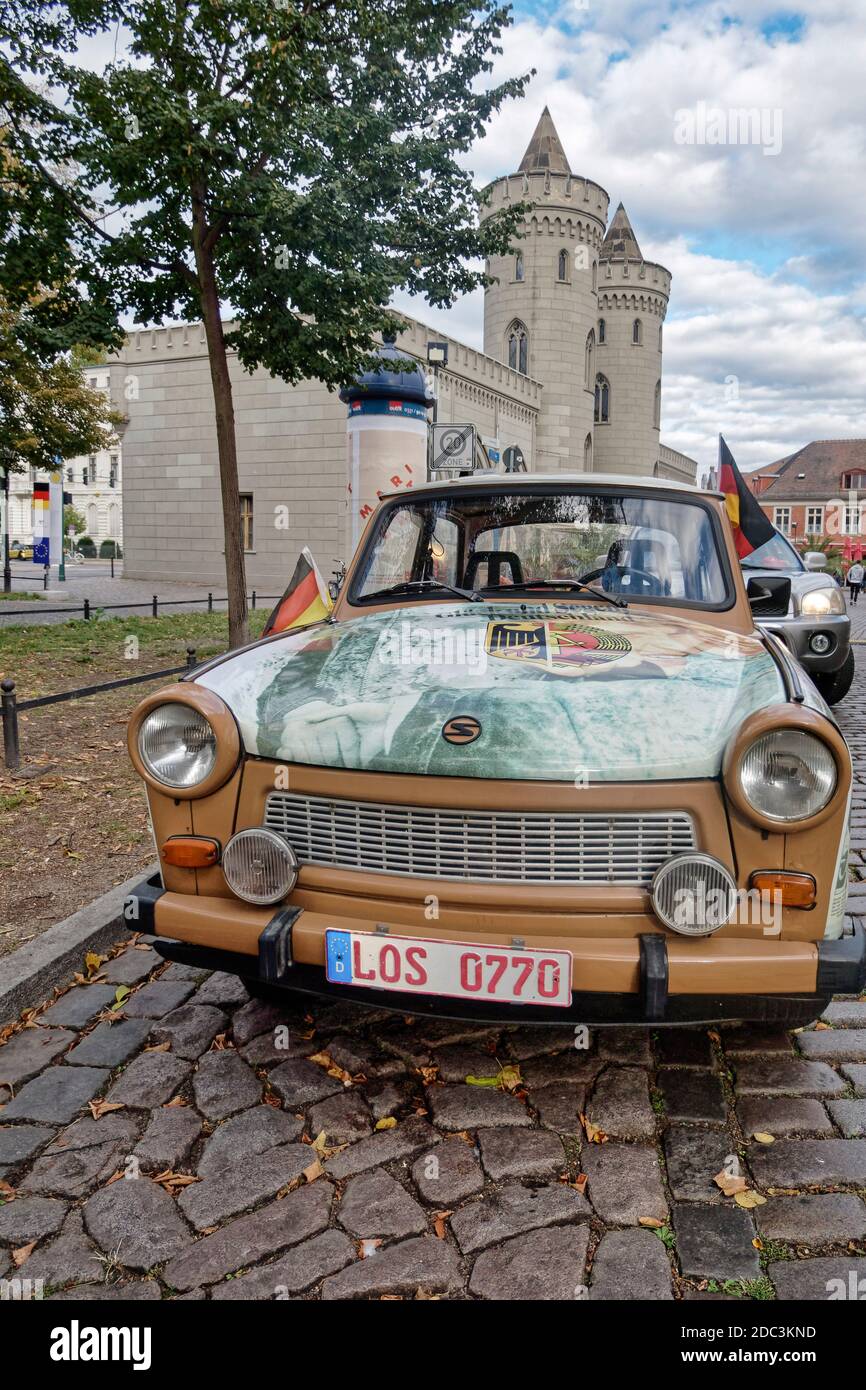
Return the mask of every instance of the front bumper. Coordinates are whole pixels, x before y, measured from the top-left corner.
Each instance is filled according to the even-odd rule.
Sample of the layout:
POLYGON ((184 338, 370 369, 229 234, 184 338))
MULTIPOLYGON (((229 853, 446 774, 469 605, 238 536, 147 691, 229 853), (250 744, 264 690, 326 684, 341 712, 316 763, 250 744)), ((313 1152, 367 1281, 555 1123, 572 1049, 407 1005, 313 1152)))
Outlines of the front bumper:
MULTIPOLYGON (((649 932, 636 937, 550 938, 536 944, 571 949, 575 958, 571 1009, 463 1001, 435 996, 372 990, 328 983, 324 969, 324 936, 339 919, 292 907, 251 909, 235 901, 167 893, 156 876, 139 884, 130 899, 136 906, 126 914, 143 931, 156 935, 156 948, 167 959, 232 973, 264 985, 315 995, 349 999, 361 1005, 415 1014, 517 1023, 689 1023, 728 1020, 759 1021, 790 1020, 792 1011, 802 1008, 803 1021, 815 1016, 833 993, 858 993, 866 984, 866 934, 860 921, 849 922, 850 932, 838 940, 813 942, 713 937, 692 940, 649 932), (765 989, 772 983, 772 993, 749 989, 752 981, 765 989)), ((369 921, 340 919, 340 927, 370 931, 369 921)), ((508 944, 508 937, 490 936, 491 943, 508 944)))
POLYGON ((850 617, 846 614, 833 614, 820 617, 789 617, 758 620, 758 625, 777 636, 808 672, 829 673, 839 670, 847 657, 850 645, 850 617), (820 632, 829 637, 832 643, 830 650, 824 655, 815 654, 808 645, 813 634, 820 632))

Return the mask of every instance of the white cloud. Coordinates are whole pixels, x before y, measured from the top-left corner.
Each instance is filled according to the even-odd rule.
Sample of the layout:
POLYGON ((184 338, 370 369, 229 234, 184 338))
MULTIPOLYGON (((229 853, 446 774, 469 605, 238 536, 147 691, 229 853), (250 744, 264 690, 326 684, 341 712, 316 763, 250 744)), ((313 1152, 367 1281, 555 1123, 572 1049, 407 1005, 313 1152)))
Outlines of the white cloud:
MULTIPOLYGON (((549 105, 573 169, 601 183, 629 212, 644 254, 674 272, 666 335, 662 438, 705 462, 713 461, 720 429, 743 465, 766 464, 815 438, 866 436, 866 202, 862 174, 866 159, 866 34, 859 0, 802 0, 795 9, 804 22, 794 41, 770 27, 781 11, 777 0, 734 0, 684 7, 675 0, 591 0, 587 11, 566 0, 554 19, 523 18, 505 34, 495 78, 537 68, 527 99, 504 108, 469 161, 480 183, 517 167, 541 107, 549 105), (767 156, 759 145, 683 145, 674 140, 677 111, 702 103, 723 109, 756 107, 781 112, 781 151, 767 156)), ((478 300, 461 304, 438 322, 463 339, 480 345, 481 312, 478 300)), ((426 317, 420 306, 401 301, 408 311, 426 317)))

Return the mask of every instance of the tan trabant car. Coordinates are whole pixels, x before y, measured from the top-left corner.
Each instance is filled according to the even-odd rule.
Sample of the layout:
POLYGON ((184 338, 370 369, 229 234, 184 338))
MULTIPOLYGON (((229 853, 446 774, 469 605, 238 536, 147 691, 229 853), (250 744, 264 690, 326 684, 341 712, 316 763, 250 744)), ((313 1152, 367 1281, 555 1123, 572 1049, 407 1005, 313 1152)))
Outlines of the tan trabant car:
POLYGON ((795 660, 754 618, 788 610, 788 579, 770 576, 747 597, 722 497, 674 483, 607 476, 483 475, 385 496, 371 518, 330 617, 217 658, 143 701, 129 723, 130 756, 146 784, 162 874, 139 885, 129 910, 167 958, 236 972, 258 993, 286 989, 419 1013, 526 1022, 681 1022, 729 1019, 807 1022, 834 992, 860 990, 866 977, 865 934, 845 916, 851 761, 832 714, 795 660))

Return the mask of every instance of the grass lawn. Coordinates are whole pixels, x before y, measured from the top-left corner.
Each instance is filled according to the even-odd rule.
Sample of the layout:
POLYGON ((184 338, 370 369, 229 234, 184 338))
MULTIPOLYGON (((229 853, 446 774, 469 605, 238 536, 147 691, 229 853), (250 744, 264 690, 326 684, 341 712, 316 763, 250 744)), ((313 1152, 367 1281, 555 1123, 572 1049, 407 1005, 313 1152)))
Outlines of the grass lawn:
MULTIPOLYGON (((38 775, 24 777, 6 772, 0 760, 0 955, 14 949, 115 885, 138 872, 154 859, 143 787, 128 761, 124 729, 133 707, 159 684, 143 684, 19 713, 22 771, 38 775)), ((187 647, 193 646, 200 661, 227 648, 227 621, 224 614, 188 613, 158 617, 124 617, 46 625, 0 627, 0 679, 13 678, 19 700, 185 664, 187 647)), ((251 613, 251 633, 259 635, 267 618, 268 608, 251 613)))
POLYGON ((8 593, 0 591, 0 601, 44 601, 46 595, 33 592, 10 592, 8 593))

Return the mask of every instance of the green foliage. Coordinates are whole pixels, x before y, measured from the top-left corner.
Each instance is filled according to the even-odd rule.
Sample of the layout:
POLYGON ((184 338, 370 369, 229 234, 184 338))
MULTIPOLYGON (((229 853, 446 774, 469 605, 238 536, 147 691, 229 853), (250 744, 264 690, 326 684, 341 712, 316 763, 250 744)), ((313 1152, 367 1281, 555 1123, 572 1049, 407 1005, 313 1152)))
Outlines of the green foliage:
POLYGON ((524 76, 482 89, 510 11, 493 0, 360 0, 338 5, 300 5, 294 0, 130 0, 69 0, 47 8, 36 0, 9 0, 0 13, 0 98, 10 116, 5 138, 17 175, 1 198, 14 226, 0 257, 0 285, 76 284, 66 306, 42 305, 41 331, 61 324, 70 342, 102 342, 111 335, 107 305, 146 323, 201 316, 212 271, 219 300, 237 311, 228 339, 248 369, 262 364, 291 383, 312 375, 336 386, 350 379, 374 346, 374 335, 394 321, 386 307, 396 288, 426 295, 438 307, 484 282, 479 259, 509 247, 521 213, 517 207, 477 226, 477 195, 461 160, 506 98, 523 93, 524 76), (86 38, 113 47, 117 24, 131 37, 128 50, 100 71, 78 66, 74 53, 86 38), (100 219, 107 204, 116 212, 107 228, 100 219))
POLYGON ((78 535, 86 530, 86 520, 82 512, 72 505, 66 505, 63 509, 63 527, 64 535, 67 535, 71 528, 78 535))

